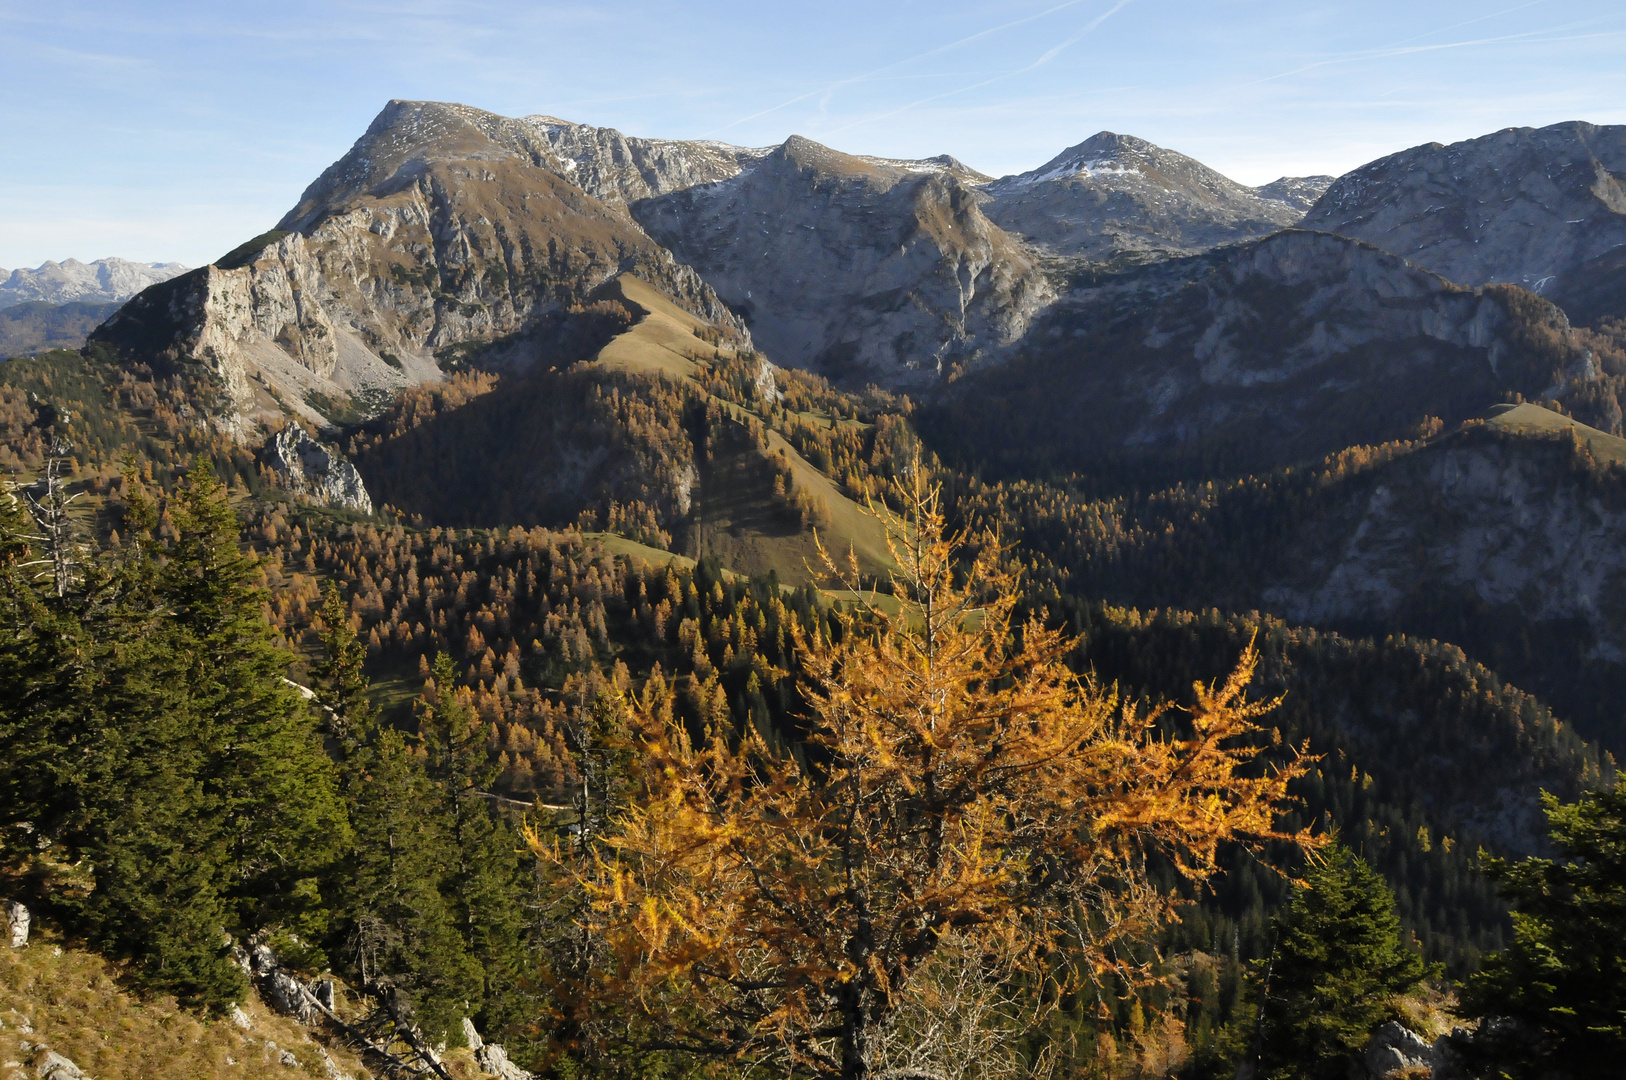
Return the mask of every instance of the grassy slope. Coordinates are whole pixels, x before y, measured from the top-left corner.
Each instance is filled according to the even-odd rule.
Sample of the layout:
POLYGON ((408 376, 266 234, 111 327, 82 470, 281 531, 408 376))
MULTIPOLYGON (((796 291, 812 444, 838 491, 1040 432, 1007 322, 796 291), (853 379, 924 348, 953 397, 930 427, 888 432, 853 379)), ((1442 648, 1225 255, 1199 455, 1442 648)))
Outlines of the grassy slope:
POLYGON ((1597 461, 1618 464, 1626 463, 1626 439, 1611 435, 1536 404, 1528 402, 1522 404, 1495 406, 1487 416, 1487 422, 1492 425, 1514 431, 1544 433, 1572 429, 1597 461))
MULTIPOLYGON (((0 1057, 29 1067, 48 1049, 66 1056, 96 1080, 145 1080, 154 1076, 174 1080, 309 1076, 325 1077, 320 1056, 304 1030, 294 1022, 271 1012, 255 999, 243 1004, 252 1026, 246 1031, 227 1019, 206 1020, 179 1008, 171 999, 137 1000, 118 986, 115 967, 97 954, 57 947, 37 936, 27 948, 0 952, 0 1057), (283 1066, 267 1042, 293 1053, 300 1067, 283 1066)), ((358 1061, 348 1051, 328 1049, 341 1069, 353 1076, 362 1075, 358 1061)))
MULTIPOLYGON (((116 966, 98 954, 57 945, 49 934, 37 933, 24 949, 0 948, 0 1058, 5 1080, 21 1080, 20 1065, 31 1074, 49 1050, 65 1056, 96 1080, 219 1080, 271 1078, 328 1077, 319 1046, 345 1075, 360 1080, 372 1075, 350 1049, 267 1008, 253 991, 241 1006, 250 1023, 246 1031, 228 1018, 209 1019, 180 1008, 171 998, 140 999, 121 987, 116 966), (281 1051, 292 1052, 298 1067, 281 1064, 281 1051)), ((466 1048, 447 1051, 443 1062, 454 1080, 471 1080, 486 1076, 466 1048)), ((355 1004, 340 987, 339 1011, 351 1021, 355 1004)))
MULTIPOLYGON (((810 533, 781 524, 782 513, 766 499, 766 460, 757 450, 724 452, 713 465, 711 483, 702 483, 699 495, 706 524, 705 551, 743 573, 763 573, 774 569, 787 584, 809 581, 820 562, 810 533)), ((716 348, 695 335, 708 324, 678 306, 637 277, 625 273, 602 288, 599 294, 620 300, 642 315, 638 322, 607 345, 592 363, 607 368, 680 380, 699 385, 694 355, 712 355, 716 348)), ((812 493, 829 508, 829 520, 818 532, 830 551, 843 559, 850 547, 865 572, 881 572, 891 563, 882 526, 776 432, 768 431, 769 453, 782 452, 790 467, 797 489, 812 493)), ((734 403, 717 402, 741 423, 749 414, 734 403)))

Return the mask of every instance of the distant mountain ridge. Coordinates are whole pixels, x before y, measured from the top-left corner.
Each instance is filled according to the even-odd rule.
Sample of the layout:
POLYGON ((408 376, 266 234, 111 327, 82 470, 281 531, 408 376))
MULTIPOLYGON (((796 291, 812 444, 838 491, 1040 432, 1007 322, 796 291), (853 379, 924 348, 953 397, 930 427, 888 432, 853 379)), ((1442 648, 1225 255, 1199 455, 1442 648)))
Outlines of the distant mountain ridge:
POLYGON ((33 269, 0 270, 0 309, 37 301, 55 304, 75 302, 94 304, 121 303, 153 284, 167 280, 185 272, 189 268, 179 262, 141 263, 110 256, 87 264, 71 258, 60 262, 48 261, 33 269))
POLYGON ((1626 282, 1620 259, 1626 248, 1626 127, 1570 122, 1539 128, 1511 128, 1452 144, 1429 143, 1378 159, 1339 178, 1304 219, 1302 227, 1339 233, 1374 243, 1463 285, 1511 282, 1558 301, 1583 323, 1607 314, 1626 314, 1626 282))
POLYGON ((1260 189, 1242 186, 1193 159, 1134 137, 1104 131, 1065 151, 1037 169, 990 182, 982 189, 991 197, 986 213, 1004 228, 1056 253, 1105 260, 1124 254, 1193 254, 1221 244, 1259 237, 1297 224, 1332 177, 1282 178, 1260 189))

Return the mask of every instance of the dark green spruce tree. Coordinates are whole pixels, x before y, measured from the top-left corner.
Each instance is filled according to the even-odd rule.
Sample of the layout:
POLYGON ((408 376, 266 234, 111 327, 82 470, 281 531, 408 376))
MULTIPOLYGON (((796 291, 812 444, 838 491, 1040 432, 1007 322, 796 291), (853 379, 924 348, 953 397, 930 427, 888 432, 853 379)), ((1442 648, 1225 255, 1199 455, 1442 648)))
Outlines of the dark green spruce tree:
POLYGON ((349 845, 349 826, 315 712, 285 676, 290 657, 272 643, 272 631, 263 616, 264 591, 257 583, 257 561, 239 548, 239 524, 224 489, 204 462, 190 472, 169 512, 178 534, 160 576, 162 593, 172 604, 166 639, 188 663, 186 681, 194 709, 216 737, 207 777, 217 788, 223 834, 232 871, 231 893, 246 926, 283 929, 311 940, 325 932, 326 910, 318 888, 321 875, 349 845))
POLYGON ((195 467, 167 508, 175 538, 166 546, 158 540, 158 510, 130 476, 126 484, 128 543, 91 561, 72 589, 30 590, 25 560, 11 556, 6 576, 6 631, 0 675, 7 683, 4 741, 7 785, 20 796, 13 809, 71 860, 83 860, 94 886, 67 916, 110 953, 130 960, 136 982, 215 1010, 244 995, 243 977, 228 957, 227 937, 261 929, 311 939, 322 932, 326 911, 318 880, 348 842, 348 827, 315 717, 284 675, 288 658, 272 644, 254 562, 238 549, 238 524, 223 489, 205 463, 195 467), (35 713, 14 725, 14 702, 35 713), (55 763, 22 776, 18 763, 55 763))
POLYGON ((1266 973, 1260 1021, 1259 1075, 1267 1080, 1342 1079, 1350 1056, 1362 1051, 1374 1029, 1395 1016, 1394 999, 1415 987, 1427 974, 1420 955, 1404 943, 1392 895, 1381 878, 1354 852, 1336 844, 1305 874, 1305 885, 1296 891, 1288 909, 1275 920, 1276 944, 1266 973))
POLYGON ((435 699, 419 704, 420 737, 427 754, 427 774, 439 791, 454 852, 449 892, 468 951, 479 961, 483 976, 472 1015, 482 1031, 499 1040, 534 1018, 525 944, 525 901, 531 890, 532 860, 519 858, 523 843, 490 788, 499 771, 488 746, 486 725, 459 695, 452 659, 442 652, 434 664, 435 699))
POLYGON ((41 839, 60 836, 66 820, 79 809, 74 793, 88 742, 100 728, 91 704, 96 677, 96 651, 82 624, 83 594, 76 590, 63 603, 41 584, 49 575, 42 536, 18 494, 0 490, 0 831, 0 845, 7 863, 14 865, 33 854, 41 839))
POLYGON ((1619 1077, 1626 1069, 1626 774, 1617 774, 1613 789, 1585 794, 1577 803, 1562 805, 1552 796, 1543 794, 1549 833, 1559 859, 1528 858, 1516 863, 1486 856, 1483 865, 1502 895, 1514 904, 1514 941, 1509 949, 1489 956, 1462 993, 1462 1013, 1481 1020, 1481 1036, 1464 1048, 1470 1060, 1499 1070, 1489 1075, 1586 1079, 1619 1077))
POLYGON ((461 1018, 478 1005, 483 970, 470 954, 447 890, 458 855, 447 828, 443 794, 429 779, 422 761, 402 733, 382 725, 367 695, 368 681, 362 670, 366 652, 335 589, 329 588, 323 608, 325 659, 315 672, 318 700, 324 707, 340 763, 341 782, 354 832, 354 845, 335 878, 338 915, 328 941, 343 971, 379 1005, 390 1024, 417 1028, 431 1045, 461 1036, 461 1018))

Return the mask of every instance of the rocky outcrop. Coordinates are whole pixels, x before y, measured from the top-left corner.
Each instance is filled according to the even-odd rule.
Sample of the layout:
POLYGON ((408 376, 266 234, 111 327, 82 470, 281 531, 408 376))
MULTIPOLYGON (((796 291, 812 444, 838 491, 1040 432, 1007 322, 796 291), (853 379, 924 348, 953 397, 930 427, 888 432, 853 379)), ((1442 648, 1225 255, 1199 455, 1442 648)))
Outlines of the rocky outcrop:
POLYGON ((70 1059, 59 1053, 42 1048, 34 1064, 34 1073, 41 1080, 89 1080, 85 1073, 70 1059))
POLYGON ((849 383, 906 386, 930 383, 954 364, 972 365, 1018 338, 1053 293, 1032 256, 984 215, 975 189, 946 171, 920 172, 846 155, 795 136, 752 167, 723 182, 691 187, 634 204, 631 211, 650 234, 696 270, 749 325, 755 341, 776 363, 812 369, 849 383))
POLYGON ((277 432, 261 451, 261 458, 277 476, 284 487, 323 505, 368 514, 373 513, 373 504, 360 474, 336 449, 322 445, 297 426, 290 425, 277 432))
POLYGON ((1401 1077, 1413 1076, 1431 1069, 1433 1057, 1433 1047, 1420 1036, 1397 1022, 1391 1021, 1381 1026, 1372 1036, 1361 1060, 1368 1075, 1375 1080, 1394 1080, 1401 1077))
POLYGON ((1240 185, 1190 158, 1131 136, 1101 132, 1034 170, 994 181, 982 188, 991 198, 984 210, 1001 227, 1051 251, 1101 261, 1127 255, 1148 256, 1197 253, 1219 245, 1261 236, 1298 223, 1328 177, 1284 178, 1258 190, 1240 185))
POLYGON ((31 922, 31 914, 28 908, 20 902, 11 901, 5 904, 7 919, 7 937, 11 948, 22 948, 28 944, 31 922))
POLYGON ((61 262, 48 261, 33 270, 17 269, 8 273, 0 269, 0 309, 31 302, 62 304, 74 302, 93 304, 121 303, 151 285, 177 276, 189 269, 180 263, 140 263, 118 258, 106 258, 87 264, 71 258, 61 262))
MULTIPOLYGON (((1542 128, 1511 128, 1448 146, 1433 142, 1378 159, 1337 179, 1306 217, 1303 226, 1367 240, 1457 282, 1472 284, 1499 282, 1519 284, 1563 304, 1592 286, 1592 281, 1626 241, 1626 126, 1599 126, 1574 121, 1542 128)), ((1586 315, 1626 314, 1626 306, 1617 311, 1588 311, 1586 315)))
MULTIPOLYGON (((1556 377, 1517 343, 1506 295, 1463 289, 1367 244, 1332 235, 1292 230, 1195 258, 1170 261, 1086 282, 1058 302, 1028 333, 1020 360, 955 386, 943 404, 938 430, 991 463, 1069 470, 1096 466, 1103 455, 1126 462, 1192 461, 1233 474, 1313 461, 1347 446, 1408 437, 1427 416, 1457 424, 1518 392, 1537 399, 1556 377)), ((1563 331, 1563 313, 1531 296, 1533 314, 1563 331)))
POLYGON ((534 1080, 534 1074, 516 1065, 510 1060, 503 1046, 486 1042, 480 1035, 470 1019, 464 1018, 462 1023, 465 1039, 479 1066, 485 1072, 502 1080, 534 1080))

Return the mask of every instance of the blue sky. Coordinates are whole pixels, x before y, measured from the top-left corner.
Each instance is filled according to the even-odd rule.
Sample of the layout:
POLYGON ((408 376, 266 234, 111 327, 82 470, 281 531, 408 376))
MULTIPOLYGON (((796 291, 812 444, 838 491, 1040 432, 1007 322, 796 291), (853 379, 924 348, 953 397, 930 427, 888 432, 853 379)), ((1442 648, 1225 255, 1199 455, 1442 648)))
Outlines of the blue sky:
POLYGON ((545 113, 640 134, 770 145, 795 132, 849 152, 914 156, 948 152, 993 175, 1029 169, 1101 129, 1130 133, 1191 155, 1241 181, 1259 184, 1285 174, 1336 173, 1407 146, 1571 119, 1626 124, 1626 5, 1617 0, 1284 2, 1280 0, 827 0, 814 4, 620 1, 612 4, 395 2, 0 0, 0 267, 33 266, 46 259, 120 257, 204 263, 274 223, 325 165, 340 157, 390 97, 454 100, 510 115, 545 113))

